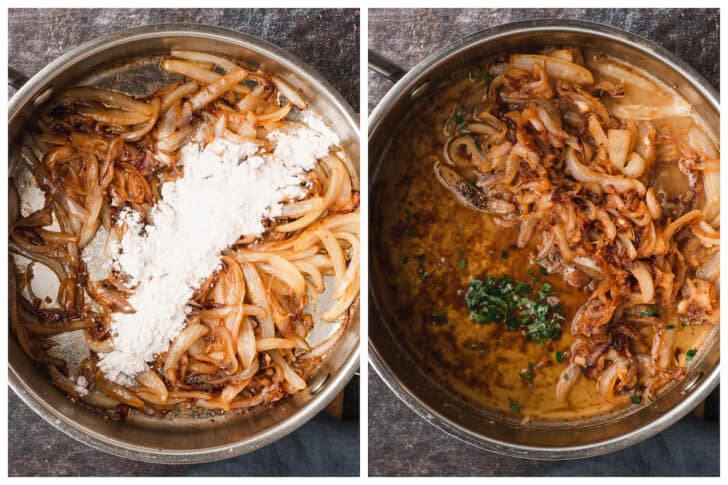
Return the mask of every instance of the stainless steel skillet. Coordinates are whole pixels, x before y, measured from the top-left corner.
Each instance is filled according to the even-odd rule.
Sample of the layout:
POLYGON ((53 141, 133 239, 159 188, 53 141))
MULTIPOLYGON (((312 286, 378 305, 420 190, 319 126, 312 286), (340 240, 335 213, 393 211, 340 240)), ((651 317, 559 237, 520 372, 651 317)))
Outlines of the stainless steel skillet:
MULTIPOLYGON (((324 408, 344 387, 358 368, 359 313, 358 305, 353 308, 350 324, 340 343, 309 382, 309 389, 271 408, 258 410, 249 415, 223 417, 206 415, 200 418, 182 417, 175 419, 154 418, 134 413, 127 422, 122 424, 105 421, 96 411, 71 403, 61 391, 52 386, 45 372, 31 364, 13 337, 9 338, 9 384, 22 400, 49 423, 75 439, 101 450, 126 458, 159 463, 190 463, 219 460, 250 452, 280 439, 304 424, 324 408)), ((358 119, 352 109, 326 80, 299 60, 269 43, 245 34, 203 25, 176 24, 145 27, 119 32, 91 41, 69 52, 47 66, 27 81, 20 76, 10 76, 23 85, 9 103, 9 140, 11 147, 19 143, 34 114, 66 87, 77 84, 89 84, 117 89, 132 94, 145 95, 169 81, 157 66, 160 57, 174 48, 212 52, 237 59, 250 66, 277 74, 302 91, 314 111, 325 119, 338 135, 355 165, 359 165, 358 119)))
MULTIPOLYGON (((479 408, 454 395, 425 374, 402 345, 398 344, 392 333, 393 311, 385 305, 381 289, 388 286, 381 283, 389 276, 377 272, 375 266, 370 266, 369 295, 369 341, 370 361, 377 372, 397 396, 419 415, 442 430, 476 446, 503 454, 524 458, 557 460, 579 458, 607 453, 633 445, 663 430, 687 414, 717 386, 719 379, 719 337, 717 330, 704 345, 700 359, 692 365, 686 378, 660 395, 656 405, 640 409, 634 407, 594 419, 564 422, 532 422, 524 426, 479 408)), ((390 168, 381 162, 392 137, 411 109, 431 92, 453 72, 472 65, 476 61, 512 51, 530 51, 552 45, 575 45, 599 50, 641 67, 675 88, 700 113, 708 130, 719 139, 719 95, 708 82, 683 61, 648 41, 620 30, 588 22, 560 20, 535 20, 508 24, 476 33, 432 55, 407 72, 374 53, 369 56, 370 68, 397 82, 371 114, 369 121, 369 209, 370 227, 380 211, 386 210, 386 200, 381 200, 379 188, 388 175, 390 168)), ((375 261, 375 244, 370 246, 370 261, 375 261)))

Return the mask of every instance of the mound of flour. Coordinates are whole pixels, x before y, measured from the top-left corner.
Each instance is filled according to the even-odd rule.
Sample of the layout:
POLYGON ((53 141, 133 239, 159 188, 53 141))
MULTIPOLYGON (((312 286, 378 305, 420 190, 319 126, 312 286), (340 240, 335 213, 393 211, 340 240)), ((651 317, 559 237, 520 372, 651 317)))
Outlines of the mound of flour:
MULTIPOLYGON (((170 343, 183 330, 189 309, 187 303, 200 283, 220 267, 220 253, 242 236, 258 236, 264 232, 264 221, 281 215, 283 202, 305 196, 306 172, 314 168, 317 160, 327 155, 331 145, 338 144, 338 138, 329 131, 324 132, 315 126, 270 133, 269 138, 276 146, 272 153, 262 152, 256 144, 237 145, 224 140, 217 140, 207 145, 191 143, 182 148, 180 162, 184 169, 184 177, 162 185, 162 198, 151 210, 148 224, 144 224, 140 214, 126 208, 119 219, 129 227, 117 245, 92 242, 83 253, 92 263, 102 247, 107 254, 111 245, 113 252, 110 265, 97 268, 92 277, 104 278, 111 266, 126 275, 137 288, 129 300, 136 313, 114 313, 111 326, 113 351, 100 356, 99 367, 109 379, 124 385, 133 385, 135 375, 146 370, 155 356, 168 350, 170 343)), ((315 120, 308 115, 304 120, 315 120)), ((107 238, 102 232, 98 237, 107 238)))

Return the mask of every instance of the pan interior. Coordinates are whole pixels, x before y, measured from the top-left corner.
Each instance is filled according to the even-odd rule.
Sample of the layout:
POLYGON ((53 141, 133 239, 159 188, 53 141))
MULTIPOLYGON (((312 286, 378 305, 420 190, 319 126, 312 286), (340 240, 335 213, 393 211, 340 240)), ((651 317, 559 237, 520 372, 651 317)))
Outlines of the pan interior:
POLYGON ((663 390, 656 405, 641 409, 626 407, 595 417, 583 419, 522 421, 512 416, 485 409, 459 396, 432 376, 402 343, 394 322, 402 321, 402 312, 392 307, 389 291, 391 276, 381 269, 378 259, 384 250, 378 243, 377 232, 388 206, 386 185, 395 178, 398 169, 391 161, 385 163, 386 156, 403 128, 422 105, 433 102, 432 93, 449 80, 452 73, 471 66, 476 62, 512 52, 535 52, 545 46, 574 45, 600 51, 641 67, 675 89, 695 107, 709 133, 717 139, 719 122, 716 106, 691 78, 665 60, 615 33, 586 32, 582 29, 515 29, 510 32, 501 30, 489 35, 476 36, 431 58, 413 70, 385 100, 375 113, 370 128, 370 232, 373 236, 370 249, 370 348, 374 365, 397 395, 426 419, 449 432, 474 444, 508 454, 538 458, 563 458, 599 454, 624 446, 636 440, 635 435, 647 437, 689 411, 699 398, 686 399, 686 395, 696 392, 704 396, 711 387, 704 384, 717 373, 719 338, 716 328, 703 345, 709 351, 693 366, 684 380, 663 390), (428 82, 428 94, 414 101, 409 95, 428 82), (693 401, 686 408, 685 401, 693 401))
MULTIPOLYGON (((110 422, 88 407, 73 403, 59 390, 53 386, 44 370, 33 365, 13 338, 9 339, 10 381, 19 396, 46 420, 68 434, 95 447, 120 456, 147 461, 174 463, 190 463, 230 457, 262 447, 296 429, 312 417, 341 390, 356 369, 359 334, 359 311, 356 303, 351 310, 350 323, 339 344, 309 380, 309 388, 269 408, 257 409, 244 415, 228 415, 208 412, 184 413, 155 418, 131 411, 125 423, 110 422)), ((12 155, 19 147, 26 128, 32 122, 34 111, 44 109, 47 102, 35 106, 33 100, 51 88, 54 96, 68 86, 85 85, 109 88, 137 96, 145 96, 175 79, 161 70, 158 61, 173 48, 211 52, 237 59, 249 68, 277 74, 302 91, 314 112, 321 116, 340 138, 355 167, 359 167, 359 146, 357 129, 348 107, 331 90, 327 84, 273 47, 255 39, 221 30, 195 27, 189 30, 182 28, 170 32, 156 31, 121 37, 111 36, 106 43, 96 43, 67 56, 67 62, 58 62, 46 68, 42 80, 32 79, 29 86, 17 94, 10 114, 9 133, 11 159, 9 175, 17 175, 19 168, 12 155)), ((311 334, 312 340, 321 341, 333 331, 334 325, 318 322, 311 334)), ((321 298, 321 308, 325 308, 334 294, 329 285, 321 298)))

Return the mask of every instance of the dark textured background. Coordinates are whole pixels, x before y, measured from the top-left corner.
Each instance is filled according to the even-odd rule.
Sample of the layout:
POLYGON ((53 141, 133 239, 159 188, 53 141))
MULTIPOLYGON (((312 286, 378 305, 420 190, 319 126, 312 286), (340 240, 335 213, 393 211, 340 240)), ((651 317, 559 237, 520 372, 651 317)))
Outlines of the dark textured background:
MULTIPOLYGON (((636 446, 603 457, 565 462, 541 462, 500 456, 477 449, 443 433, 420 418, 396 398, 370 367, 369 382, 369 475, 615 475, 717 475, 719 471, 719 427, 717 421, 703 421, 690 415, 661 434, 636 446)), ((382 10, 369 10, 369 48, 406 68, 411 68, 428 56, 467 35, 483 29, 514 21, 538 18, 579 19, 611 25, 652 40, 689 63, 719 89, 719 10, 571 9, 494 9, 382 10)), ((390 82, 369 70, 369 109, 373 108, 392 86, 390 82)))
MULTIPOLYGON (((141 25, 180 22, 209 24, 244 32, 260 37, 297 56, 320 73, 339 91, 355 110, 359 111, 359 29, 360 19, 358 10, 266 9, 217 10, 179 9, 155 10, 89 9, 78 10, 10 9, 9 14, 9 64, 28 76, 32 75, 53 59, 82 43, 104 34, 141 25)), ((10 475, 249 475, 254 476, 277 475, 359 475, 359 420, 338 420, 323 413, 294 433, 274 444, 248 455, 215 463, 186 466, 154 465, 120 459, 92 449, 55 430, 21 402, 14 393, 9 392, 9 424, 8 465, 10 475)))

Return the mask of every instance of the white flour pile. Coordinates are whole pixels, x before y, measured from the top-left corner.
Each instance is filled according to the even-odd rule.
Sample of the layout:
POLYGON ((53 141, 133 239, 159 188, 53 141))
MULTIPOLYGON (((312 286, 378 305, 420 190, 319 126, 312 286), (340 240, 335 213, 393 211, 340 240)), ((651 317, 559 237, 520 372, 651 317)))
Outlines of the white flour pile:
POLYGON ((103 226, 100 225, 94 237, 83 250, 82 257, 86 265, 87 271, 90 278, 95 281, 106 279, 111 271, 114 261, 114 256, 119 252, 118 241, 112 231, 111 237, 103 226))
POLYGON ((184 178, 162 185, 162 200, 152 208, 149 225, 143 226, 139 214, 126 208, 120 218, 130 226, 119 244, 106 244, 107 234, 103 231, 82 253, 93 279, 103 279, 111 266, 125 274, 138 286, 129 301, 137 312, 130 314, 113 314, 112 339, 114 350, 101 356, 99 367, 110 380, 126 385, 133 384, 135 375, 147 369, 147 364, 157 355, 168 350, 170 343, 183 330, 188 309, 187 303, 201 282, 220 267, 220 253, 242 236, 259 235, 264 231, 263 221, 281 215, 282 202, 305 195, 306 172, 314 168, 316 160, 328 154, 330 145, 338 144, 338 139, 316 116, 306 115, 298 118, 310 126, 288 132, 273 132, 269 138, 277 144, 273 153, 261 153, 255 144, 236 145, 223 140, 217 140, 204 147, 198 144, 190 144, 182 148, 180 163, 184 168, 184 178), (113 252, 113 260, 109 260, 109 251, 113 252))
POLYGON ((82 361, 90 355, 90 351, 85 341, 84 330, 76 330, 69 332, 62 333, 53 337, 53 341, 57 344, 49 349, 48 353, 52 356, 61 359, 65 361, 71 378, 78 376, 79 369, 82 361))
MULTIPOLYGON (((35 212, 42 209, 45 205, 45 195, 43 190, 39 187, 35 178, 30 170, 24 169, 13 179, 20 198, 20 211, 22 217, 26 217, 35 212)), ((33 263, 32 268, 33 277, 30 285, 34 295, 41 299, 40 308, 59 308, 55 302, 60 284, 57 276, 49 267, 39 263, 33 263)), ((21 255, 13 253, 13 259, 19 271, 25 272, 32 261, 21 255)), ((44 229, 57 231, 59 227, 54 217, 52 224, 44 227, 44 229)), ((23 293, 26 298, 30 298, 30 294, 25 288, 23 293)))
POLYGON ((34 212, 43 208, 45 204, 45 196, 44 192, 38 185, 33 175, 29 170, 25 169, 14 179, 21 203, 20 210, 22 217, 26 217, 34 212))

